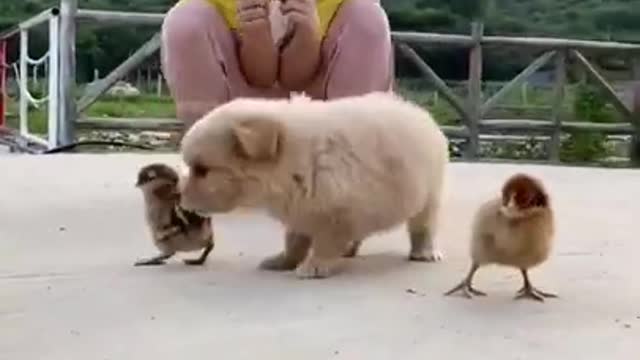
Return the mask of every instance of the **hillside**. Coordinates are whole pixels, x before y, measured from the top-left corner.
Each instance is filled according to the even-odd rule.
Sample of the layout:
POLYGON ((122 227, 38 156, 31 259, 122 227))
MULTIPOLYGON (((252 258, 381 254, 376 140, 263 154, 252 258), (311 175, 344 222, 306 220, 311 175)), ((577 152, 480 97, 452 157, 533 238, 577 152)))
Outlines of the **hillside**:
POLYGON ((590 39, 612 39, 620 41, 640 41, 640 0, 459 0, 388 0, 383 2, 389 10, 397 29, 410 29, 420 31, 432 31, 467 32, 465 15, 475 7, 468 3, 487 2, 486 19, 487 31, 491 33, 565 36, 590 39))
MULTIPOLYGON (((396 28, 420 31, 431 31, 435 30, 454 32, 466 29, 466 15, 476 7, 470 4, 489 3, 487 13, 487 27, 491 32, 504 33, 563 35, 599 39, 611 38, 630 41, 640 39, 640 0, 456 0, 382 0, 383 4, 388 10, 396 28)), ((80 6, 85 8, 131 10, 136 11, 164 11, 176 0, 79 0, 80 6)), ((57 0, 1 0, 0 5, 0 26, 9 24, 49 6, 57 4, 57 0)))

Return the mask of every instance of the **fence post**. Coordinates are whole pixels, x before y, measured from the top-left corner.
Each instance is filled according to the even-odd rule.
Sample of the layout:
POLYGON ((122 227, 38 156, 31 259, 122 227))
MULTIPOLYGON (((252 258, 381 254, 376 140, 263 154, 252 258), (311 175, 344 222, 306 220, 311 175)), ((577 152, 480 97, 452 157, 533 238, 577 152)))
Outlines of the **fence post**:
POLYGON ((479 150, 479 123, 481 119, 482 95, 482 47, 481 43, 484 30, 484 24, 479 21, 472 22, 472 31, 471 35, 474 42, 474 46, 470 49, 469 62, 468 99, 468 107, 469 121, 468 125, 469 135, 466 152, 466 158, 472 160, 477 158, 479 150))
POLYGON ((566 62, 567 52, 564 49, 556 54, 555 71, 555 80, 553 94, 552 120, 554 129, 551 138, 549 150, 549 157, 552 162, 559 162, 560 158, 561 140, 561 136, 562 132, 561 128, 562 116, 562 110, 565 97, 566 73, 566 62))
POLYGON ((59 121, 59 139, 62 145, 71 144, 75 139, 75 121, 77 117, 75 95, 75 83, 76 79, 75 62, 76 28, 77 0, 61 0, 60 7, 59 55, 60 68, 59 73, 59 100, 60 104, 59 121))
POLYGON ((56 147, 60 145, 60 124, 59 119, 60 111, 60 94, 59 90, 60 84, 60 80, 59 71, 60 67, 59 60, 60 56, 59 49, 60 33, 59 20, 59 16, 52 16, 49 21, 49 34, 48 89, 48 144, 50 148, 56 147))
POLYGON ((5 40, 0 40, 0 128, 5 127, 6 115, 6 100, 7 98, 6 89, 6 41, 5 40))
POLYGON ((640 59, 636 59, 633 63, 634 79, 634 83, 632 91, 632 109, 631 120, 635 130, 630 149, 630 158, 633 167, 640 167, 640 59))
POLYGON ((19 131, 21 135, 26 135, 29 133, 28 122, 28 109, 29 105, 28 90, 28 66, 29 34, 27 29, 22 29, 20 32, 20 43, 19 66, 19 79, 17 79, 19 86, 19 131))

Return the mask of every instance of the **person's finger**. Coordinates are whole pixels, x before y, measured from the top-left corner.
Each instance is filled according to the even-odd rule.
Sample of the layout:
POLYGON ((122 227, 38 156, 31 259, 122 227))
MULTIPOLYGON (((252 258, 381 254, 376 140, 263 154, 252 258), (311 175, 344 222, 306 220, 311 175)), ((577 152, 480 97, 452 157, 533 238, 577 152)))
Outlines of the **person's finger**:
POLYGON ((292 11, 286 14, 288 21, 292 24, 298 24, 305 23, 309 21, 309 17, 307 14, 296 11, 292 11))
POLYGON ((240 13, 253 8, 267 8, 268 6, 268 0, 242 0, 238 1, 236 6, 237 8, 237 12, 240 13))
POLYGON ((289 23, 294 25, 299 24, 304 24, 309 23, 311 22, 313 18, 313 14, 310 14, 306 12, 297 10, 291 10, 286 13, 283 12, 283 14, 287 19, 289 23))
POLYGON ((252 8, 254 9, 249 9, 242 12, 237 13, 238 21, 242 24, 252 22, 258 20, 266 20, 268 17, 268 13, 267 9, 261 8, 252 8))
POLYGON ((282 4, 281 9, 283 14, 288 12, 295 11, 301 12, 303 13, 310 14, 317 10, 315 8, 314 3, 306 0, 288 0, 282 4))

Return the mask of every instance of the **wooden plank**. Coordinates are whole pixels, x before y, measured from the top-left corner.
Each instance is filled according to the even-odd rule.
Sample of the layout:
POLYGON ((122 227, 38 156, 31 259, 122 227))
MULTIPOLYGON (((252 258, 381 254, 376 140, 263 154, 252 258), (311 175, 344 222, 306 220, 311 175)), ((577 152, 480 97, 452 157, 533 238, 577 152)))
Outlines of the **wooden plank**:
MULTIPOLYGON (((632 122, 634 130, 634 134, 630 150, 630 154, 631 162, 634 167, 640 167, 640 81, 634 84, 632 103, 632 122)), ((636 74, 639 76, 634 80, 640 80, 640 72, 636 74)))
POLYGON ((472 22, 472 38, 475 44, 470 50, 469 60, 468 105, 469 120, 467 126, 469 130, 469 137, 465 157, 468 159, 476 159, 479 149, 479 138, 479 123, 482 117, 481 113, 482 97, 482 73, 483 61, 482 47, 481 43, 485 25, 481 22, 472 22))
POLYGON ((560 160, 561 141, 562 129, 561 124, 562 110, 565 97, 566 75, 566 51, 561 51, 557 53, 555 64, 555 74, 553 106, 551 120, 554 127, 549 149, 549 157, 552 162, 559 162, 560 160))
POLYGON ((92 86, 87 88, 84 94, 78 103, 78 113, 82 113, 89 107, 114 84, 126 75, 132 70, 136 68, 150 56, 160 49, 161 43, 161 37, 160 33, 156 33, 153 37, 144 44, 130 57, 121 64, 104 78, 92 86))
POLYGON ((172 132, 181 131, 183 128, 183 123, 175 119, 155 118, 138 118, 134 119, 124 118, 110 118, 88 117, 76 121, 76 124, 79 129, 88 130, 102 130, 145 131, 163 131, 172 132))
POLYGON ((468 137, 468 130, 463 126, 440 126, 440 127, 445 135, 449 138, 463 138, 463 139, 468 137))
POLYGON ((113 11, 93 10, 79 9, 75 19, 94 22, 101 24, 122 24, 145 25, 161 25, 166 14, 160 13, 128 12, 122 11, 113 11))
MULTIPOLYGON (((481 45, 494 46, 539 48, 552 49, 565 49, 570 48, 588 50, 611 51, 623 51, 640 52, 640 44, 606 41, 596 41, 560 38, 535 37, 483 36, 481 45)), ((393 31, 391 39, 402 42, 441 45, 452 45, 468 47, 473 47, 475 43, 472 36, 434 33, 393 31)))
POLYGON ((629 119, 631 116, 631 111, 618 96, 606 80, 586 58, 577 50, 571 50, 572 55, 576 58, 586 71, 588 76, 592 78, 603 94, 605 96, 610 100, 612 104, 624 117, 629 119))
MULTIPOLYGON (((484 132, 538 132, 551 134, 555 129, 555 124, 547 120, 519 119, 487 119, 480 122, 480 129, 484 132)), ((561 122, 561 130, 564 132, 596 132, 611 135, 629 135, 633 134, 634 128, 630 123, 602 123, 580 122, 561 122)))
POLYGON ((427 63, 423 61, 417 53, 409 46, 403 43, 398 43, 397 46, 401 53, 415 64, 426 79, 435 86, 438 92, 442 93, 446 100, 462 117, 465 122, 469 122, 469 117, 464 103, 446 84, 432 69, 427 63))
POLYGON ((608 135, 629 135, 633 133, 633 127, 628 123, 601 123, 579 122, 563 122, 561 126, 563 132, 596 132, 608 135))
POLYGON ((488 100, 484 104, 481 109, 481 115, 484 116, 507 94, 517 87, 521 86, 522 83, 534 73, 544 66, 556 53, 556 51, 546 52, 536 59, 526 68, 512 80, 505 85, 488 100))
POLYGON ((441 34, 437 33, 410 32, 392 32, 392 40, 394 41, 406 43, 417 43, 421 44, 453 46, 468 47, 472 47, 474 43, 471 37, 467 35, 441 34))
POLYGON ((557 38, 535 37, 517 37, 495 36, 488 36, 483 39, 483 45, 504 46, 533 47, 539 47, 553 49, 565 49, 570 48, 575 49, 592 50, 609 51, 613 52, 618 51, 633 51, 640 52, 640 44, 627 43, 607 41, 595 41, 557 38))

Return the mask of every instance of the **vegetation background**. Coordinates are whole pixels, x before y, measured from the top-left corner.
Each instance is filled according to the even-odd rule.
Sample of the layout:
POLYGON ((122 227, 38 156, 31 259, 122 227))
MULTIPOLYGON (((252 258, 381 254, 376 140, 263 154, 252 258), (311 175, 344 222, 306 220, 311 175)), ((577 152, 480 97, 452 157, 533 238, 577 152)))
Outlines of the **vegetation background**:
MULTIPOLYGON (((387 9, 392 28, 396 30, 454 33, 469 33, 469 18, 480 13, 485 15, 485 32, 489 34, 534 36, 539 35, 558 36, 587 39, 630 41, 640 41, 640 0, 382 0, 383 6, 387 9)), ((151 28, 125 27, 96 28, 90 24, 83 24, 79 28, 77 49, 78 55, 78 76, 80 81, 92 79, 94 68, 104 74, 121 62, 156 29, 151 28)), ((57 4, 59 0, 0 0, 0 31, 46 8, 57 4)), ((78 0, 81 8, 158 12, 165 12, 176 0, 78 0)), ((444 79, 463 79, 466 75, 466 56, 460 56, 460 51, 429 51, 429 62, 444 79)), ((492 55, 501 59, 485 70, 487 77, 493 79, 505 79, 518 71, 529 58, 530 54, 506 54, 492 51, 492 55)), ((42 33, 33 37, 34 53, 45 52, 45 28, 42 33)))

